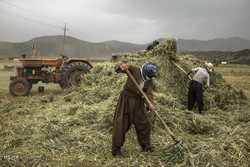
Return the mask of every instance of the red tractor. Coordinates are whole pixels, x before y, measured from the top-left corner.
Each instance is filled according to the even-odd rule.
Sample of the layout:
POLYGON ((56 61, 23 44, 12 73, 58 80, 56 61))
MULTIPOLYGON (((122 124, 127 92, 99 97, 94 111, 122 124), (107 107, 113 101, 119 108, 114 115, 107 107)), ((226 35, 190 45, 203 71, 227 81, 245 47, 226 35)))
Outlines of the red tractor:
POLYGON ((37 84, 40 81, 44 83, 59 83, 60 87, 64 89, 65 88, 75 87, 79 86, 80 82, 83 78, 86 73, 89 73, 90 69, 94 67, 92 65, 87 59, 70 58, 70 60, 67 56, 61 55, 63 58, 49 59, 25 58, 24 54, 22 59, 14 59, 14 64, 16 68, 17 72, 16 76, 11 76, 10 78, 11 82, 9 86, 10 93, 14 96, 27 96, 33 84, 37 84))

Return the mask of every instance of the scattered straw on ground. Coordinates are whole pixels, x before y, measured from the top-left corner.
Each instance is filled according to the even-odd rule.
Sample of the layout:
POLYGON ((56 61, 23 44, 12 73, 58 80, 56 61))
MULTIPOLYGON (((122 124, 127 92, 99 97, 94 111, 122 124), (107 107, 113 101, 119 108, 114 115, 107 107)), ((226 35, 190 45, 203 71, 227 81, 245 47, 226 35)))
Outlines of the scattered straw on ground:
POLYGON ((168 39, 151 51, 140 51, 133 55, 119 58, 118 62, 141 66, 149 60, 158 63, 160 71, 155 79, 154 94, 157 110, 178 139, 184 139, 188 145, 189 153, 170 146, 174 143, 166 131, 153 113, 149 112, 152 128, 151 136, 152 144, 157 151, 153 153, 141 153, 134 128, 127 133, 125 145, 121 148, 125 158, 118 159, 111 156, 111 141, 114 109, 127 76, 115 73, 113 68, 115 64, 110 62, 98 63, 85 78, 81 87, 74 89, 65 90, 60 93, 34 97, 30 96, 17 98, 7 97, 0 102, 0 147, 1 165, 14 165, 25 166, 29 165, 52 166, 236 166, 247 167, 249 163, 249 107, 248 100, 242 92, 236 90, 222 78, 220 74, 215 71, 211 74, 211 86, 207 91, 205 99, 205 115, 199 115, 196 108, 192 111, 186 110, 187 92, 190 81, 170 60, 174 60, 187 71, 195 66, 202 66, 203 62, 189 55, 181 57, 176 55, 176 40, 168 39))

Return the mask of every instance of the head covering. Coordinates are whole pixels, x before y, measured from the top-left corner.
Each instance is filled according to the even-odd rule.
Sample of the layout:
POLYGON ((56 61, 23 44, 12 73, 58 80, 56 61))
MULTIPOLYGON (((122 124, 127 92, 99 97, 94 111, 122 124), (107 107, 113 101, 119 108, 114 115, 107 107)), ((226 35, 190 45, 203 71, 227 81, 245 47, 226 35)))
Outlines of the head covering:
POLYGON ((158 66, 156 64, 149 61, 145 64, 145 65, 140 68, 141 73, 143 81, 146 82, 150 81, 154 76, 155 78, 155 75, 151 72, 157 72, 158 70, 158 66))
POLYGON ((211 64, 213 63, 206 63, 205 61, 205 66, 208 71, 212 72, 213 65, 211 64))

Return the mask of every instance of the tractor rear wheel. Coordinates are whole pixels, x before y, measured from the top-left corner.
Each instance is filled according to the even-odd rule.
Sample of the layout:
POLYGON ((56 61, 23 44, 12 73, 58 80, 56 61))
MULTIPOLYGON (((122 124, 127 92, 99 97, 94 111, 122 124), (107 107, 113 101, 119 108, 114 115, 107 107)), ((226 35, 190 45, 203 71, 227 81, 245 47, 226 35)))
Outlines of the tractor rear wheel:
POLYGON ((15 96, 24 96, 28 95, 30 90, 30 86, 29 82, 25 79, 20 77, 16 77, 18 78, 13 79, 9 86, 9 90, 12 95, 15 96))
POLYGON ((63 68, 61 74, 59 82, 59 84, 63 89, 65 88, 69 88, 76 87, 80 86, 80 82, 83 78, 85 74, 89 72, 89 66, 86 64, 82 62, 73 62, 63 68))

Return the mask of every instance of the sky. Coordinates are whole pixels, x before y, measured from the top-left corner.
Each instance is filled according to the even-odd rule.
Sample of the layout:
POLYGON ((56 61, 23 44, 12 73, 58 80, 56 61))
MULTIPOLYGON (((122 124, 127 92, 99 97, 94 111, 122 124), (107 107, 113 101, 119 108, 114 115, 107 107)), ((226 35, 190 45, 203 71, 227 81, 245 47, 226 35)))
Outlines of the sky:
POLYGON ((66 23, 66 35, 82 40, 94 43, 115 40, 139 44, 143 44, 151 42, 160 38, 168 38, 206 40, 211 40, 217 38, 224 38, 239 37, 250 40, 250 12, 249 8, 250 4, 250 0, 0 0, 0 41, 13 42, 24 42, 42 36, 64 35, 63 29, 66 23))

